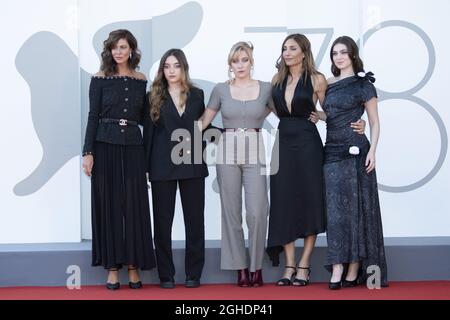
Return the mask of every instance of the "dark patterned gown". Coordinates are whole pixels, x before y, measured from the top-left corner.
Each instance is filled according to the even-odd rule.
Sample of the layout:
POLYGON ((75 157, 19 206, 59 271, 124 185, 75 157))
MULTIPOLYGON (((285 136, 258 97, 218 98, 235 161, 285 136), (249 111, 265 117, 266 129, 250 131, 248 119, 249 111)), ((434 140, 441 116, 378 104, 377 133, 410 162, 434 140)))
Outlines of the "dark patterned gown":
POLYGON ((327 90, 323 108, 327 116, 327 135, 325 147, 324 172, 327 219, 327 233, 328 249, 326 261, 326 268, 330 271, 333 264, 342 264, 360 262, 360 283, 367 277, 367 267, 374 265, 379 267, 381 272, 381 286, 387 286, 387 272, 376 174, 374 169, 370 174, 366 172, 365 162, 370 146, 367 136, 358 134, 350 127, 350 123, 359 120, 365 111, 364 103, 377 96, 376 89, 367 77, 352 76, 329 85, 327 90), (350 146, 355 151, 359 149, 359 154, 350 153, 350 146))

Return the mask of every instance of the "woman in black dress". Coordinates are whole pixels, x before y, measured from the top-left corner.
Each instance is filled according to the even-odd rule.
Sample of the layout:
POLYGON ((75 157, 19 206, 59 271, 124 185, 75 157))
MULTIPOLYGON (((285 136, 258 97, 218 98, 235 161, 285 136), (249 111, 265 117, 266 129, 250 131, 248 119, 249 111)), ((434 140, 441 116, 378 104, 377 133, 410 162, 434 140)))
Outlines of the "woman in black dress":
MULTIPOLYGON (((270 212, 267 251, 275 267, 279 265, 279 254, 284 248, 285 256, 285 268, 283 278, 276 283, 281 286, 291 285, 304 286, 308 285, 310 274, 310 259, 317 235, 325 231, 326 223, 323 194, 323 145, 315 124, 318 120, 317 116, 311 117, 316 110, 317 100, 322 104, 327 86, 326 80, 322 74, 317 71, 312 54, 310 42, 303 34, 291 34, 283 41, 282 53, 277 63, 278 72, 273 79, 273 88, 272 95, 277 115, 280 119, 278 137, 274 151, 279 150, 279 158, 273 152, 272 159, 272 166, 278 165, 278 172, 270 177, 270 212), (297 263, 295 257, 295 241, 299 238, 304 238, 304 246, 301 258, 297 263)), ((352 124, 358 132, 364 132, 365 122, 360 121, 352 124)), ((276 172, 275 166, 271 171, 276 172)))
POLYGON ((372 82, 376 81, 371 73, 365 74, 356 43, 351 38, 344 36, 335 40, 330 51, 330 57, 332 61, 332 72, 335 77, 330 79, 323 107, 325 113, 320 116, 327 122, 327 135, 325 147, 324 172, 326 196, 328 252, 326 266, 333 273, 328 288, 337 289, 355 286, 366 278, 366 273, 369 266, 379 270, 380 286, 388 286, 382 226, 375 168, 375 156, 380 130, 377 108, 377 94, 372 82), (367 113, 370 125, 371 139, 370 143, 365 135, 357 135, 349 128, 349 124, 362 116, 365 110, 367 113))
POLYGON ((193 86, 190 79, 188 62, 183 51, 179 49, 170 49, 161 58, 159 68, 152 85, 150 97, 150 108, 147 112, 144 128, 144 136, 147 153, 147 161, 152 189, 156 257, 161 288, 175 288, 175 269, 172 257, 172 250, 171 239, 177 189, 179 187, 184 216, 186 240, 185 272, 186 276, 185 287, 194 288, 200 286, 200 279, 204 263, 205 238, 204 231, 205 178, 209 174, 206 165, 203 161, 203 142, 195 141, 195 137, 201 137, 201 132, 195 123, 205 111, 204 94, 202 90, 193 86))
MULTIPOLYGON (((325 225, 326 221, 323 202, 323 148, 321 139, 315 124, 310 121, 310 113, 316 110, 315 106, 318 100, 322 101, 326 90, 326 78, 316 70, 309 40, 302 34, 292 34, 285 39, 282 46, 282 54, 277 63, 278 72, 274 77, 272 95, 277 115, 280 119, 277 145, 273 150, 279 149, 279 168, 277 173, 271 176, 270 185, 270 209, 269 230, 267 250, 274 265, 279 265, 279 254, 284 248, 285 256, 285 270, 283 278, 279 280, 278 285, 295 285, 304 286, 308 284, 310 272, 310 258, 316 239, 316 235, 325 231, 325 225), (304 238, 304 247, 301 259, 296 264, 295 255, 295 241, 299 238, 304 238)), ((276 155, 272 155, 272 166, 276 160, 276 155)))
POLYGON ((142 135, 138 125, 142 123, 146 102, 146 80, 144 75, 136 71, 140 58, 140 54, 135 37, 128 30, 117 30, 110 33, 108 38, 104 43, 100 72, 92 77, 89 92, 90 108, 83 152, 83 168, 86 175, 91 177, 92 243, 92 266, 102 266, 109 271, 106 287, 112 290, 120 289, 118 270, 124 265, 128 265, 129 286, 134 289, 142 287, 137 269, 148 270, 156 266, 152 241, 145 159, 142 135))

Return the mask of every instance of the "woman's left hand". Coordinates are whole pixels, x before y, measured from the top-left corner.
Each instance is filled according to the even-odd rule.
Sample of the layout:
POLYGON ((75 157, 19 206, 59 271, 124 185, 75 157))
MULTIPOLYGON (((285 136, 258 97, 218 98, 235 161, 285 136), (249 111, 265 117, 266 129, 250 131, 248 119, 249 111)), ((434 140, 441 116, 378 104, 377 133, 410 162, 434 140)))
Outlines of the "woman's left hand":
POLYGON ((356 122, 352 122, 350 126, 354 129, 353 131, 359 134, 364 134, 365 132, 365 128, 366 124, 365 120, 361 119, 360 119, 356 122))
POLYGON ((309 122, 310 121, 314 123, 317 124, 320 119, 318 113, 313 111, 313 113, 312 111, 309 118, 309 122))
POLYGON ((369 152, 366 157, 366 163, 365 161, 366 168, 366 172, 369 173, 375 169, 375 154, 373 151, 369 151, 369 152))

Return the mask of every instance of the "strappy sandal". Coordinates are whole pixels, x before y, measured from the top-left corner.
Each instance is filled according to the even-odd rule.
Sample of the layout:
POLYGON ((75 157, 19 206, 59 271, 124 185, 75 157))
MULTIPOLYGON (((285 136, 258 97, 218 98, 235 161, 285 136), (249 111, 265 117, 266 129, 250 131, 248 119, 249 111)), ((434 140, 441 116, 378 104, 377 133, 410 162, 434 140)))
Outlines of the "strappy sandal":
MULTIPOLYGON (((107 282, 106 284, 106 288, 109 290, 116 290, 120 289, 120 282, 112 283, 107 282)), ((108 269, 108 271, 115 272, 119 270, 116 268, 110 268, 112 269, 108 269)))
MULTIPOLYGON (((129 287, 132 289, 138 289, 142 288, 142 283, 140 280, 136 282, 133 282, 129 281, 129 287)), ((135 267, 128 267, 128 271, 132 271, 137 270, 135 267)))
POLYGON ((285 266, 286 270, 288 268, 293 269, 295 270, 294 274, 293 272, 290 278, 281 278, 281 279, 277 281, 277 286, 288 286, 292 285, 292 278, 296 276, 296 271, 297 271, 296 267, 292 266, 285 266))
POLYGON ((309 270, 308 271, 307 279, 306 280, 302 279, 295 278, 292 282, 292 285, 297 286, 307 286, 309 282, 310 278, 311 270, 309 267, 297 267, 297 269, 309 270))

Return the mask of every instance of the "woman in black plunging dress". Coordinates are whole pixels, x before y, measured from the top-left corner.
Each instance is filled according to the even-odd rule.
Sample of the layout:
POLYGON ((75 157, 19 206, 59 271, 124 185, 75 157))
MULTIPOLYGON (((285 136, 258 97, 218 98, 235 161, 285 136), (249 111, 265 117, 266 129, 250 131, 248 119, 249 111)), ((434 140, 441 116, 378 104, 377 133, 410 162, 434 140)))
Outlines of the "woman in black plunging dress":
POLYGON ((140 59, 140 55, 135 37, 128 30, 117 30, 110 33, 109 37, 104 43, 101 71, 92 77, 89 90, 90 108, 83 152, 83 167, 85 174, 91 177, 92 243, 92 266, 102 266, 109 271, 106 287, 115 290, 120 288, 118 270, 124 265, 128 265, 129 286, 134 289, 140 288, 142 284, 137 273, 137 268, 144 270, 152 269, 155 265, 151 228, 144 148, 142 136, 138 124, 142 123, 144 110, 148 110, 146 95, 146 80, 144 75, 135 71, 140 59))
MULTIPOLYGON (((323 198, 323 145, 315 124, 310 121, 310 114, 314 111, 317 100, 322 100, 326 89, 326 81, 323 75, 316 70, 312 56, 310 42, 304 35, 294 34, 287 37, 283 43, 282 54, 278 63, 278 74, 274 77, 272 94, 277 115, 280 119, 277 143, 273 150, 279 150, 278 172, 271 176, 270 187, 270 207, 269 232, 267 250, 274 265, 279 265, 279 254, 284 248, 286 263, 284 278, 279 280, 278 285, 307 285, 310 272, 310 256, 316 240, 316 235, 325 231, 325 216, 323 198), (297 264, 295 260, 295 241, 299 238, 305 238, 305 245, 301 259, 297 264)), ((276 153, 272 154, 272 165, 276 164, 276 153)))

